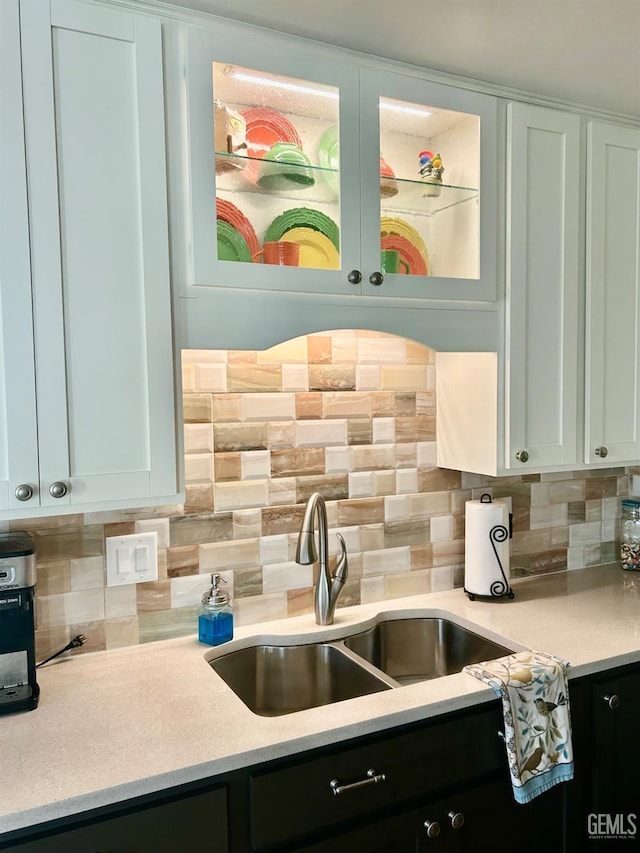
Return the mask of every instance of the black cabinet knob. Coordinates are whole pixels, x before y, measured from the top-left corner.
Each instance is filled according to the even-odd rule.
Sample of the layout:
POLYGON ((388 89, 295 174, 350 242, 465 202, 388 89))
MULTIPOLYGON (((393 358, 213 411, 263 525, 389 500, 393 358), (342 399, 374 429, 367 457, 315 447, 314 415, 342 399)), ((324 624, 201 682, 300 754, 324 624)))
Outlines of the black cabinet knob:
POLYGON ((384 277, 382 273, 378 271, 374 271, 369 277, 369 281, 372 285, 377 286, 381 285, 384 279, 384 277))
POLYGON ((362 279, 362 275, 360 271, 356 269, 350 271, 347 277, 348 281, 352 284, 356 284, 360 283, 362 279))

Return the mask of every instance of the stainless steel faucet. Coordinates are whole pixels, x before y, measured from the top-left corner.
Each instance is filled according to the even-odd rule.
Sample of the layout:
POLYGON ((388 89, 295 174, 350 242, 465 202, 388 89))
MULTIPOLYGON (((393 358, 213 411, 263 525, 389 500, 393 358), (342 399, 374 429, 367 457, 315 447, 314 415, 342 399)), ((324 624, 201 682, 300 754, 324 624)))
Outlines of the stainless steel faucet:
POLYGON ((296 553, 296 562, 301 565, 311 565, 318 559, 319 565, 318 579, 315 589, 314 604, 316 623, 320 625, 329 625, 333 623, 335 607, 340 593, 348 576, 348 564, 345 540, 340 533, 336 534, 340 542, 341 550, 333 575, 329 575, 328 556, 328 536, 326 507, 324 499, 321 494, 316 492, 311 495, 307 503, 299 535, 296 553), (316 551, 314 521, 314 516, 317 516, 317 522, 319 546, 316 551))

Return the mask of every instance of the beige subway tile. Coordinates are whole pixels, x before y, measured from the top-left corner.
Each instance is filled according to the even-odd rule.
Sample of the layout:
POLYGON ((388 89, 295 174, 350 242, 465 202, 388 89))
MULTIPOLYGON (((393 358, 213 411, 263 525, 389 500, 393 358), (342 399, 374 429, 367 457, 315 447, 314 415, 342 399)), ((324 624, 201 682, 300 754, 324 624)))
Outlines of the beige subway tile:
POLYGON ((307 362, 307 336, 301 336, 275 345, 264 351, 257 351, 257 364, 298 364, 307 362))
POLYGON ((185 453, 209 453, 213 451, 213 430, 210 423, 186 423, 184 426, 184 446, 185 453))
POLYGON ((168 580, 139 583, 136 587, 137 601, 137 609, 139 613, 161 610, 168 610, 171 606, 171 581, 168 580))
POLYGON ((42 660, 54 653, 67 644, 71 638, 70 630, 68 624, 54 627, 43 627, 37 626, 35 632, 35 646, 36 660, 42 660))
POLYGON ((395 414, 397 418, 414 418, 417 416, 416 409, 416 392, 412 391, 398 391, 394 395, 395 414))
POLYGON ((381 381, 381 388, 384 390, 391 390, 395 391, 404 390, 415 390, 427 387, 427 366, 423 365, 404 365, 382 364, 380 369, 381 381))
POLYGON ((430 568, 433 566, 433 547, 430 543, 426 544, 410 545, 410 566, 411 570, 416 570, 430 568))
POLYGON ((105 585, 105 568, 103 555, 94 557, 75 559, 70 560, 70 569, 71 591, 77 591, 91 589, 102 589, 105 585))
MULTIPOLYGON (((313 613, 314 609, 314 599, 312 587, 305 589, 297 589, 287 590, 287 616, 290 617, 303 615, 313 613)), ((341 600, 345 589, 343 588, 340 598, 341 600)))
POLYGON ((294 447, 295 441, 295 421, 284 421, 282 422, 272 422, 267 424, 267 445, 269 449, 284 448, 294 447))
POLYGON ((384 518, 386 522, 401 521, 408 519, 408 505, 406 496, 400 495, 392 495, 384 498, 384 518))
POLYGON ((569 526, 564 527, 555 527, 550 529, 550 545, 552 548, 559 547, 567 548, 569 544, 569 526))
POLYGON ((350 447, 350 455, 351 463, 350 467, 352 471, 370 471, 384 469, 395 469, 395 447, 392 443, 387 445, 381 444, 376 445, 356 446, 350 447))
POLYGON ((384 523, 363 524, 360 529, 360 547, 363 554, 367 552, 376 551, 381 551, 384 547, 384 523))
POLYGON ((222 571, 258 565, 260 558, 259 539, 229 541, 201 545, 199 549, 199 564, 201 572, 222 571))
MULTIPOLYGON (((569 524, 579 523, 583 523, 587 521, 586 512, 586 501, 578 501, 567 504, 567 518, 569 524)), ((601 520, 595 513, 588 521, 599 521, 601 520)), ((596 503, 601 505, 601 502, 596 501, 594 502, 588 502, 592 504, 596 503)))
POLYGON ((566 503, 562 504, 551 504, 543 506, 532 506, 530 512, 530 530, 562 526, 566 526, 568 522, 568 508, 566 503))
MULTIPOLYGON (((396 444, 395 447, 395 463, 397 468, 412 468, 417 470, 418 466, 417 455, 417 444, 408 442, 410 443, 396 444)), ((415 490, 417 492, 417 484, 415 490)))
POLYGON ((395 442, 422 442, 435 441, 436 435, 436 425, 434 416, 422 415, 413 417, 397 417, 395 423, 395 442))
POLYGON ((183 359, 182 370, 181 368, 182 387, 183 393, 192 393, 195 389, 195 364, 186 364, 183 359))
POLYGON ((227 363, 235 365, 256 365, 258 358, 258 353, 254 350, 230 350, 227 354, 227 363))
POLYGON ((412 545, 427 544, 430 538, 429 533, 429 522, 425 520, 417 521, 412 521, 405 520, 401 521, 386 522, 384 526, 384 548, 400 547, 407 545, 412 545))
POLYGON ((295 504, 297 499, 297 485, 295 477, 270 479, 268 485, 268 501, 270 506, 281 505, 295 504))
POLYGON ((328 364, 332 364, 332 341, 330 337, 313 335, 307 336, 307 360, 310 365, 328 364))
POLYGON ((343 474, 326 474, 324 475, 302 476, 296 477, 296 487, 297 503, 306 503, 314 492, 320 492, 326 501, 333 501, 345 499, 349 497, 349 484, 348 479, 349 475, 343 474))
POLYGON ((410 494, 418 492, 418 468, 400 468, 396 470, 395 477, 395 490, 397 494, 410 494))
POLYGON ((304 392, 308 390, 309 384, 307 363, 303 364, 286 364, 282 365, 282 388, 283 392, 304 392))
POLYGON ((209 512, 199 515, 170 518, 170 547, 197 545, 209 542, 227 541, 233 538, 233 518, 231 513, 215 513, 209 512))
POLYGON ((464 551, 465 545, 464 540, 452 540, 450 541, 436 541, 432 543, 433 567, 441 566, 464 565, 464 551))
POLYGON ((356 390, 361 391, 380 391, 380 367, 376 364, 356 365, 356 390))
POLYGON ((418 474, 419 492, 439 492, 445 490, 453 491, 461 489, 461 477, 460 472, 441 468, 420 468, 418 474))
POLYGON ((324 418, 365 418, 370 419, 372 410, 371 399, 371 395, 367 393, 356 391, 348 391, 344 392, 327 392, 322 394, 322 413, 324 418))
POLYGON ((296 395, 292 393, 265 393, 242 394, 241 405, 242 421, 278 421, 295 419, 295 405, 296 395))
POLYGON ((579 480, 572 479, 551 483, 549 490, 550 503, 557 504, 582 501, 585 501, 585 480, 579 480))
POLYGON ((200 482, 213 481, 213 474, 214 462, 212 453, 199 453, 195 454, 185 454, 185 482, 200 482))
POLYGON ((391 391, 385 391, 381 390, 372 392, 372 417, 395 417, 395 394, 391 391))
POLYGON ((357 360, 357 340, 355 336, 351 335, 336 334, 332 336, 332 362, 335 364, 356 364, 357 360))
POLYGON ((310 390, 321 391, 355 391, 356 386, 355 375, 355 365, 339 365, 309 364, 309 386, 310 390))
MULTIPOLYGON (((584 518, 581 520, 587 522, 599 521, 603 520, 603 507, 604 502, 600 500, 593 500, 589 501, 585 501, 583 505, 584 507, 584 518)), ((572 514, 571 506, 570 508, 569 513, 572 514)))
POLYGON ((368 525, 384 521, 385 502, 383 498, 370 498, 372 499, 350 500, 340 500, 337 504, 337 524, 341 527, 347 527, 359 525, 368 525))
POLYGON ((141 612, 138 617, 139 629, 139 643, 143 643, 176 638, 191 634, 196 634, 198 629, 198 606, 170 609, 160 611, 141 612))
POLYGON ((380 444, 392 444, 395 439, 395 418, 389 418, 377 417, 372 420, 372 431, 373 443, 380 444))
POLYGON ((358 364, 371 363, 385 365, 391 364, 396 365, 406 365, 407 358, 406 339, 399 337, 381 335, 377 337, 358 339, 358 364))
POLYGON ((347 421, 343 419, 322 421, 295 421, 295 447, 314 447, 332 445, 348 445, 348 432, 347 421))
POLYGON ((549 549, 551 544, 551 530, 549 528, 539 530, 514 532, 511 551, 512 557, 550 550, 549 549))
POLYGON ((372 497, 377 496, 376 484, 373 471, 363 471, 361 472, 348 473, 348 496, 353 499, 372 497))
POLYGON ((139 644, 139 637, 138 620, 137 616, 127 616, 125 617, 107 619, 104 624, 106 649, 115 649, 139 644))
POLYGON ((530 554, 528 571, 530 575, 535 575, 559 571, 567 568, 567 548, 555 548, 547 551, 530 554))
POLYGON ((225 350, 195 349, 186 349, 181 351, 181 357, 182 365, 201 363, 226 363, 230 354, 225 350))
POLYGON ((234 595, 235 599, 253 596, 262 595, 263 591, 262 582, 262 566, 254 566, 249 568, 233 569, 234 591, 234 595))
POLYGON ((71 591, 71 584, 70 561, 62 559, 43 563, 37 560, 37 593, 39 596, 44 595, 54 595, 71 591))
POLYGON ((242 421, 242 394, 213 394, 212 403, 212 421, 215 423, 236 423, 242 421))
POLYGON ((581 546, 589 546, 599 544, 601 540, 602 526, 600 522, 592 522, 583 524, 575 524, 570 526, 569 535, 569 539, 570 547, 581 546))
POLYGON ((374 491, 374 495, 379 496, 385 496, 394 494, 396 491, 396 472, 393 470, 379 470, 373 472, 374 491))
POLYGON ((34 530, 33 535, 35 550, 39 560, 44 562, 61 559, 71 559, 100 556, 104 553, 103 538, 103 529, 101 525, 86 525, 82 527, 73 527, 42 529, 34 530))
POLYGON ((270 475, 270 452, 267 450, 260 450, 256 451, 244 451, 240 453, 241 469, 241 476, 242 480, 267 479, 270 475))
POLYGON ((363 604, 373 603, 384 600, 385 594, 384 577, 379 576, 369 578, 364 577, 360 580, 361 600, 363 604))
POLYGON ((191 513, 202 512, 213 509, 213 484, 210 480, 205 482, 185 483, 185 500, 184 509, 186 513, 191 513))
POLYGON ((287 614, 288 599, 286 590, 272 593, 244 598, 237 598, 234 605, 235 623, 239 626, 255 624, 262 622, 285 618, 287 614))
POLYGON ((322 418, 322 404, 323 394, 320 392, 308 392, 304 393, 296 393, 295 398, 295 404, 296 420, 318 420, 322 418))
POLYGON ((223 363, 203 363, 199 362, 194 365, 193 382, 193 388, 196 393, 222 393, 227 391, 227 365, 223 363))
POLYGON ((435 567, 430 570, 431 578, 431 591, 433 592, 444 591, 454 589, 455 579, 455 572, 454 567, 448 566, 435 567))
POLYGON ((299 531, 303 518, 305 507, 301 505, 291 505, 287 506, 270 507, 262 509, 262 536, 275 535, 281 533, 296 533, 299 531))
POLYGON ((427 442, 418 442, 416 446, 417 464, 419 468, 430 468, 436 466, 437 458, 437 447, 435 441, 431 441, 427 442))
POLYGON ((167 577, 170 579, 187 575, 197 574, 199 571, 199 545, 188 545, 184 546, 172 547, 167 549, 167 577))
POLYGON ((445 515, 450 513, 450 498, 451 492, 447 491, 439 491, 430 493, 411 495, 407 496, 409 515, 410 518, 429 518, 433 516, 445 515))
POLYGON ((373 441, 373 435, 372 420, 369 418, 349 418, 347 423, 348 431, 348 443, 350 446, 355 445, 371 445, 373 441))
POLYGON ((137 585, 131 584, 122 586, 106 587, 104 591, 105 603, 105 619, 114 619, 124 617, 131 617, 137 615, 137 585))
POLYGON ((386 574, 396 572, 410 571, 410 550, 408 545, 391 548, 386 548, 376 551, 363 551, 363 572, 365 576, 386 574))
POLYGON ((596 478, 592 476, 585 481, 585 499, 588 500, 600 498, 605 498, 617 496, 617 478, 613 476, 609 476, 600 478, 596 478))
POLYGON ((183 419, 185 424, 196 423, 211 423, 213 418, 213 413, 212 398, 210 394, 200 393, 185 393, 183 396, 183 419))
POLYGON ((307 589, 313 586, 313 565, 301 566, 294 562, 264 565, 262 570, 263 578, 263 589, 265 594, 295 589, 307 589))
POLYGON ((435 417, 436 413, 436 400, 435 389, 429 389, 425 390, 420 390, 416 392, 416 414, 435 417))
POLYGON ((328 447, 324 449, 325 467, 326 474, 337 473, 348 473, 350 470, 350 464, 351 464, 349 447, 328 447))
POLYGON ((227 371, 228 389, 232 391, 245 392, 278 391, 282 390, 282 370, 280 365, 235 365, 229 364, 227 371))
POLYGON ((431 590, 431 573, 430 569, 418 570, 393 574, 388 574, 384 576, 385 597, 390 599, 429 593, 431 590))
POLYGON ((431 542, 440 542, 454 540, 453 531, 453 515, 437 516, 430 519, 430 536, 431 542))
POLYGON ((304 447, 300 448, 272 449, 270 456, 272 477, 289 477, 302 475, 325 474, 325 451, 323 447, 304 447))
POLYGON ((267 438, 268 434, 267 423, 244 423, 230 424, 222 423, 214 425, 214 449, 216 453, 246 450, 258 450, 267 448, 267 438))
MULTIPOLYGON (((545 483, 533 483, 529 485, 523 484, 519 489, 515 483, 511 490, 514 497, 514 506, 518 505, 516 498, 517 495, 526 495, 527 488, 530 492, 530 507, 545 505, 551 503, 551 484, 547 482, 545 483)), ((496 496, 500 496, 496 491, 496 496)))
POLYGON ((105 618, 105 603, 104 588, 84 590, 49 596, 39 596, 36 601, 37 625, 42 628, 53 627, 81 622, 99 621, 105 618))
POLYGON ((251 508, 242 510, 234 510, 232 514, 231 538, 235 540, 242 539, 256 538, 262 535, 262 508, 251 508))
POLYGON ((245 508, 267 506, 269 497, 269 486, 268 479, 262 480, 253 480, 238 482, 219 483, 214 485, 214 504, 217 511, 225 511, 245 508))
POLYGON ((262 537, 259 541, 259 563, 264 566, 265 564, 272 563, 282 564, 288 561, 289 557, 289 536, 285 533, 275 535, 262 537))

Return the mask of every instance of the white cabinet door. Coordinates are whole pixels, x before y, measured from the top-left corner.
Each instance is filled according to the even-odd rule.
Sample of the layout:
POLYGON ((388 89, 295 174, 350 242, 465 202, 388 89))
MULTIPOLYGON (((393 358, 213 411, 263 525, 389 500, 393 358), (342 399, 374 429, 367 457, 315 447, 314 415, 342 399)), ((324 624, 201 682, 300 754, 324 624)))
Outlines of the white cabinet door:
POLYGON ((513 103, 508 106, 507 239, 507 307, 505 353, 506 391, 505 468, 513 470, 571 464, 578 462, 578 434, 579 268, 579 223, 580 117, 560 111, 513 103))
POLYGON ((0 313, 0 512, 22 504, 15 496, 16 489, 25 499, 30 492, 38 493, 38 462, 29 243, 29 237, 20 58, 19 8, 18 0, 7 0, 0 5, 0 313))
POLYGON ((586 374, 585 461, 589 463, 606 460, 613 465, 629 462, 637 463, 640 458, 640 137, 640 130, 593 121, 588 124, 586 301, 586 374))
POLYGON ((53 511, 68 505, 82 507, 176 495, 176 435, 169 275, 161 21, 126 11, 67 0, 21 0, 21 38, 27 178, 29 206, 39 454, 39 504, 53 511))

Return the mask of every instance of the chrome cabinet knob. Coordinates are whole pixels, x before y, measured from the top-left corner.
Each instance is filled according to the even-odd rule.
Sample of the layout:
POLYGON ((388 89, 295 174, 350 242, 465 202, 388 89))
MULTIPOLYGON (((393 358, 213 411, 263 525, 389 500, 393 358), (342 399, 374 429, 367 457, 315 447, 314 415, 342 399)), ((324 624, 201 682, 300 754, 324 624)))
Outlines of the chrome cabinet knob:
POLYGON ((529 452, 524 449, 517 452, 516 451, 515 457, 519 462, 525 463, 527 462, 529 458, 529 452))
POLYGON ((352 284, 356 284, 360 283, 362 279, 362 275, 360 271, 356 269, 350 271, 347 277, 348 281, 352 284))
POLYGON ((66 484, 61 481, 57 481, 52 483, 49 490, 50 495, 55 498, 60 498, 64 497, 67 493, 67 488, 66 484))
POLYGON ((440 825, 438 821, 428 820, 424 822, 424 826, 428 838, 435 838, 439 836, 440 832, 440 825))
POLYGON ((21 501, 26 501, 30 499, 33 495, 33 489, 30 485, 26 484, 21 484, 16 488, 14 493, 16 498, 21 501))
POLYGON ((620 697, 616 694, 611 695, 606 695, 602 698, 607 704, 610 709, 614 710, 618 708, 620 704, 620 697))
POLYGON ((370 275, 369 280, 370 284, 377 286, 381 285, 384 279, 383 273, 376 271, 370 275))
POLYGON ((608 454, 608 450, 606 446, 602 446, 595 448, 595 455, 601 458, 605 458, 608 454))
POLYGON ((462 813, 456 812, 452 810, 448 812, 448 816, 450 820, 451 826, 454 830, 461 829, 464 824, 464 816, 462 813))

